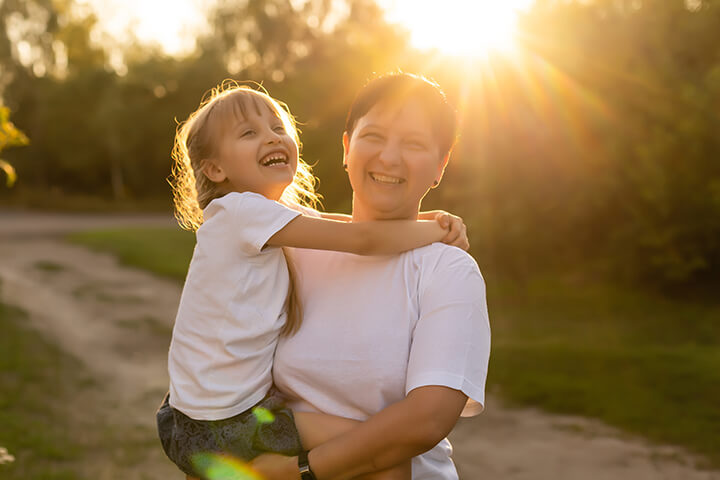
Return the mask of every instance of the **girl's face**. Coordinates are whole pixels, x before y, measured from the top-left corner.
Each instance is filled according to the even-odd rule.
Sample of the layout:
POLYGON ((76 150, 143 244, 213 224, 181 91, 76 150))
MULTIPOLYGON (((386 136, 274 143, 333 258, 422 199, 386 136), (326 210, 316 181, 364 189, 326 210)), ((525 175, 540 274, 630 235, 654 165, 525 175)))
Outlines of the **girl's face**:
POLYGON ((228 182, 231 191, 242 192, 248 191, 258 193, 272 200, 278 200, 287 186, 292 182, 297 168, 299 154, 297 145, 279 117, 267 107, 263 105, 257 110, 249 107, 245 116, 231 119, 228 125, 224 126, 215 157, 207 162, 204 172, 215 183, 228 182))
POLYGON ((422 198, 436 181, 440 180, 447 158, 443 158, 433 132, 431 123, 426 112, 416 100, 411 99, 400 105, 381 103, 376 105, 357 121, 351 137, 346 132, 343 137, 346 164, 351 185, 353 189, 353 220, 404 219, 416 219, 422 198))

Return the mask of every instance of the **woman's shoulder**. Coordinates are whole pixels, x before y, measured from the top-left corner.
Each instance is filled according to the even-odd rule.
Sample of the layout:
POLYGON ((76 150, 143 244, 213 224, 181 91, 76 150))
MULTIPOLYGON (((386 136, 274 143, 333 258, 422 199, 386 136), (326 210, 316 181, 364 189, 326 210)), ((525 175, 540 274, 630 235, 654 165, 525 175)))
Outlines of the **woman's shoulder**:
POLYGON ((426 294, 431 291, 437 293, 448 292, 449 296, 460 298, 467 294, 476 297, 484 295, 485 282, 476 261, 470 254, 459 248, 440 243, 435 243, 413 251, 414 259, 419 276, 418 281, 419 293, 426 294))
POLYGON ((422 269, 431 268, 436 269, 440 268, 444 269, 449 268, 451 269, 461 267, 467 268, 475 270, 479 273, 479 268, 474 258, 467 252, 459 248, 442 243, 438 242, 412 250, 410 253, 418 265, 422 269))

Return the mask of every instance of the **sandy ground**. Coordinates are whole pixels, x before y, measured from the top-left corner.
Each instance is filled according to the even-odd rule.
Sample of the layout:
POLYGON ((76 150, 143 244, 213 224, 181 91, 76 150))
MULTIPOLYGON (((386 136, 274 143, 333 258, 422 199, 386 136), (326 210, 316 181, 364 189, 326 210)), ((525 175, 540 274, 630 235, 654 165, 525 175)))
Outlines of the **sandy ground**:
MULTIPOLYGON (((62 234, 79 229, 133 225, 172 225, 172 218, 157 216, 134 216, 58 215, 0 211, 0 300, 26 310, 33 327, 83 362, 96 381, 90 392, 84 392, 72 410, 94 420, 85 423, 79 434, 92 437, 89 427, 107 432, 97 435, 108 445, 80 467, 90 479, 158 479, 181 478, 178 471, 163 455, 154 435, 154 411, 167 387, 166 357, 171 327, 180 292, 177 284, 135 269, 119 266, 113 257, 62 242, 62 234), (116 441, 107 441, 108 431, 116 441), (128 443, 137 446, 128 450, 128 443)), ((508 409, 495 394, 489 395, 485 413, 472 419, 461 419, 450 437, 455 449, 455 459, 462 479, 561 480, 571 479, 612 480, 720 480, 720 473, 697 469, 693 458, 676 447, 651 445, 640 438, 628 436, 598 422, 578 417, 550 415, 533 409, 508 409)))

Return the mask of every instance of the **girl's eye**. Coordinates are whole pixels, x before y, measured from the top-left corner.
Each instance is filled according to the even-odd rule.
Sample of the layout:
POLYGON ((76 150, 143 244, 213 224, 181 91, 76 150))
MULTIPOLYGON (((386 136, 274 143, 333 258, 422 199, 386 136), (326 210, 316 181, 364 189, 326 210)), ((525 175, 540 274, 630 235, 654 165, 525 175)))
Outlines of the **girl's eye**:
POLYGON ((252 129, 247 129, 249 130, 245 130, 241 131, 240 136, 240 137, 244 137, 249 136, 255 133, 256 132, 252 129))
POLYGON ((280 125, 278 125, 272 128, 276 132, 281 133, 285 133, 285 129, 284 126, 280 125))
POLYGON ((425 145, 423 143, 415 141, 410 141, 412 142, 408 142, 408 144, 411 148, 416 149, 425 149, 425 145))

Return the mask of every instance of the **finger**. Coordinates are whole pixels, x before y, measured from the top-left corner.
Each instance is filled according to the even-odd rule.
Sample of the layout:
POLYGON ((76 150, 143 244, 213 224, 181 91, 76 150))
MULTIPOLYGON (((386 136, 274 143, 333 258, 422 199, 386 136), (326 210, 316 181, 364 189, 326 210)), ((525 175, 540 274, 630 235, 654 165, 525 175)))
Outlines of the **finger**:
POLYGON ((452 216, 452 221, 450 225, 450 230, 457 235, 461 235, 463 227, 465 226, 461 218, 456 216, 452 216))
POLYGON ((458 231, 454 231, 450 230, 445 236, 442 241, 445 243, 452 245, 458 241, 460 237, 458 231))
POLYGON ((448 228, 450 223, 450 219, 449 214, 442 212, 444 213, 440 213, 435 217, 442 228, 448 228))

